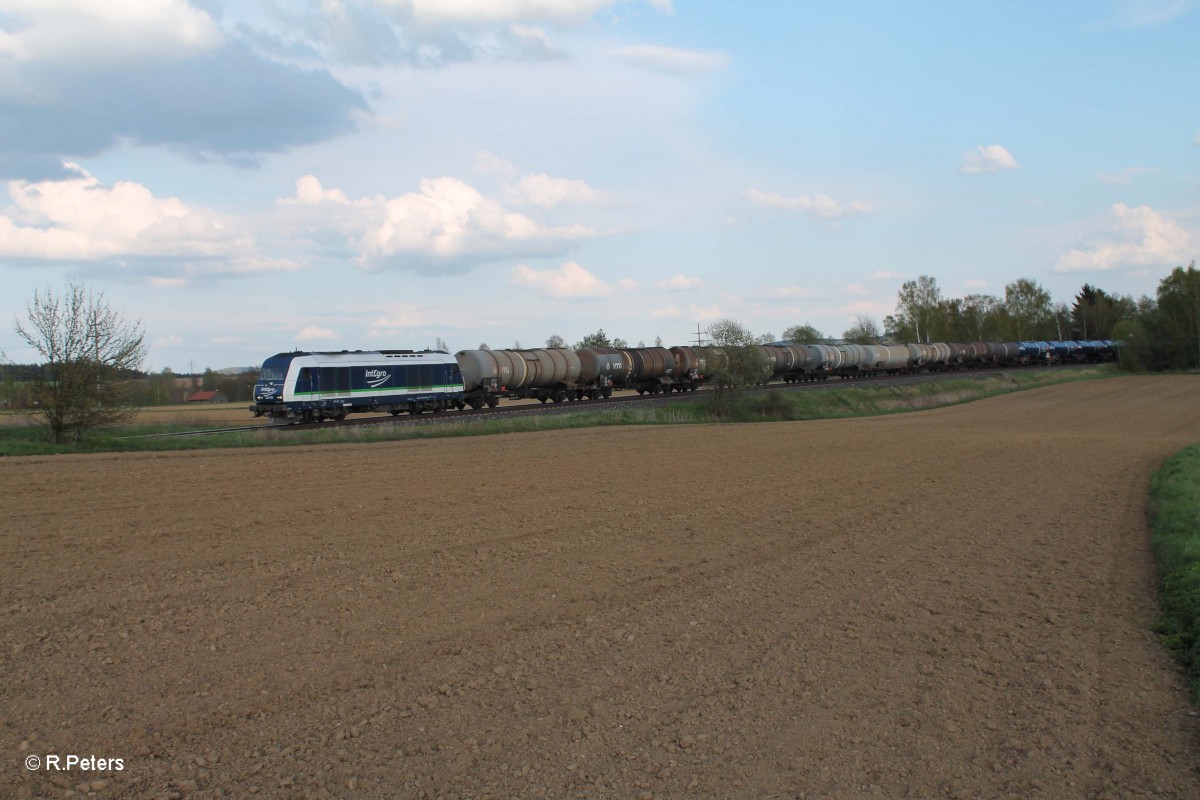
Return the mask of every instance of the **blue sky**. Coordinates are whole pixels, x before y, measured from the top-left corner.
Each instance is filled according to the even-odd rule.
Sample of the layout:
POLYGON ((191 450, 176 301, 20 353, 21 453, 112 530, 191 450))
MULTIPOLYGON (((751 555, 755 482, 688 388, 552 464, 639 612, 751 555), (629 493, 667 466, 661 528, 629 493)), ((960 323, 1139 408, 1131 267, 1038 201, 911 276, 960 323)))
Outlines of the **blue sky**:
POLYGON ((1162 277, 1200 252, 1200 7, 1189 0, 1046 2, 685 2, 681 0, 107 0, 0 0, 0 313, 0 349, 13 362, 34 360, 12 329, 34 290, 80 279, 145 326, 153 370, 253 365, 282 350, 382 348, 542 346, 552 333, 572 342, 599 328, 632 342, 683 344, 717 318, 734 318, 761 335, 806 322, 837 336, 863 314, 882 322, 904 280, 932 274, 947 295, 1003 294, 1005 283, 1028 276, 1067 303, 1086 281, 1111 292, 1152 295, 1162 277))

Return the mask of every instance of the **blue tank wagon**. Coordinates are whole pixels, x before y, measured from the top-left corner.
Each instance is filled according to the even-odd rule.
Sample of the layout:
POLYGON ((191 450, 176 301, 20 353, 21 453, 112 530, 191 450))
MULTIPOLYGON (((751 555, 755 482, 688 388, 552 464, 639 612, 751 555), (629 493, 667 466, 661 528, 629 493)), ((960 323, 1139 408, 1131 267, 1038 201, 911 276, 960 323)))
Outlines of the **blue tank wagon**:
POLYGON ((304 352, 280 353, 265 360, 254 393, 255 404, 249 407, 255 416, 267 416, 277 422, 318 422, 326 419, 341 420, 349 413, 418 413, 464 407, 464 386, 459 364, 453 356, 440 351, 383 350, 377 351, 304 352))

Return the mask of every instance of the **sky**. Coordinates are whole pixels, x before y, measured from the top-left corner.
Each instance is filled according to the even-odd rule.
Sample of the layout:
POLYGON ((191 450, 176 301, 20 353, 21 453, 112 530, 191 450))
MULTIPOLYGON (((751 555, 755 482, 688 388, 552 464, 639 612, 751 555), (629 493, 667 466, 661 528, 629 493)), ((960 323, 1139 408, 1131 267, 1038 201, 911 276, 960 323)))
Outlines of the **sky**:
POLYGON ((38 360, 14 331, 34 293, 81 281, 146 331, 150 371, 250 366, 288 350, 399 349, 543 346, 552 334, 572 343, 599 329, 635 344, 687 344, 716 319, 735 319, 759 336, 804 323, 837 337, 863 314, 881 323, 904 281, 931 274, 947 297, 1004 293, 1005 284, 1029 277, 1067 304, 1086 282, 1112 293, 1153 296, 1162 278, 1200 253, 1200 0, 962 2, 569 0, 0 0, 0 352, 13 363, 38 360))

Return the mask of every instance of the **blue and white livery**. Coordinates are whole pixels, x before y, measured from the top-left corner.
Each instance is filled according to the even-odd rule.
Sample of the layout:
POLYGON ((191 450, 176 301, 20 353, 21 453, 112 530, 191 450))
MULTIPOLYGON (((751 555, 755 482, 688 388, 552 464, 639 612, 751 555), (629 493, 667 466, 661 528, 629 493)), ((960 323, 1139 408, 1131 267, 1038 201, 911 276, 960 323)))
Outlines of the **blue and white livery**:
POLYGON ((327 419, 339 420, 351 413, 418 413, 464 407, 464 386, 459 364, 453 356, 441 351, 384 350, 380 351, 300 352, 277 354, 265 360, 254 390, 254 405, 249 408, 257 416, 267 416, 279 422, 315 422, 327 419))

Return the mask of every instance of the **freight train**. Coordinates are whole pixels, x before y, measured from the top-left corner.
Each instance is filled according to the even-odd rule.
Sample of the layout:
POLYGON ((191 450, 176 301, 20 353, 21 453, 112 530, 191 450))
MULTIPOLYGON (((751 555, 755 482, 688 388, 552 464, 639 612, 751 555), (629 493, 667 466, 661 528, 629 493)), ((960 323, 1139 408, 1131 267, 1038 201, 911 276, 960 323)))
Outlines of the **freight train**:
MULTIPOLYGON (((250 411, 278 422, 313 422, 342 419, 349 413, 411 413, 497 406, 501 399, 534 398, 542 402, 607 398, 618 388, 649 394, 695 391, 705 382, 710 365, 719 365, 722 357, 719 347, 671 347, 499 350, 463 350, 452 356, 443 351, 399 350, 279 353, 264 361, 250 411)), ((796 382, 918 372, 1005 367, 1033 364, 1102 362, 1115 359, 1118 342, 1094 341, 985 342, 875 345, 779 343, 759 346, 772 381, 796 382)))

